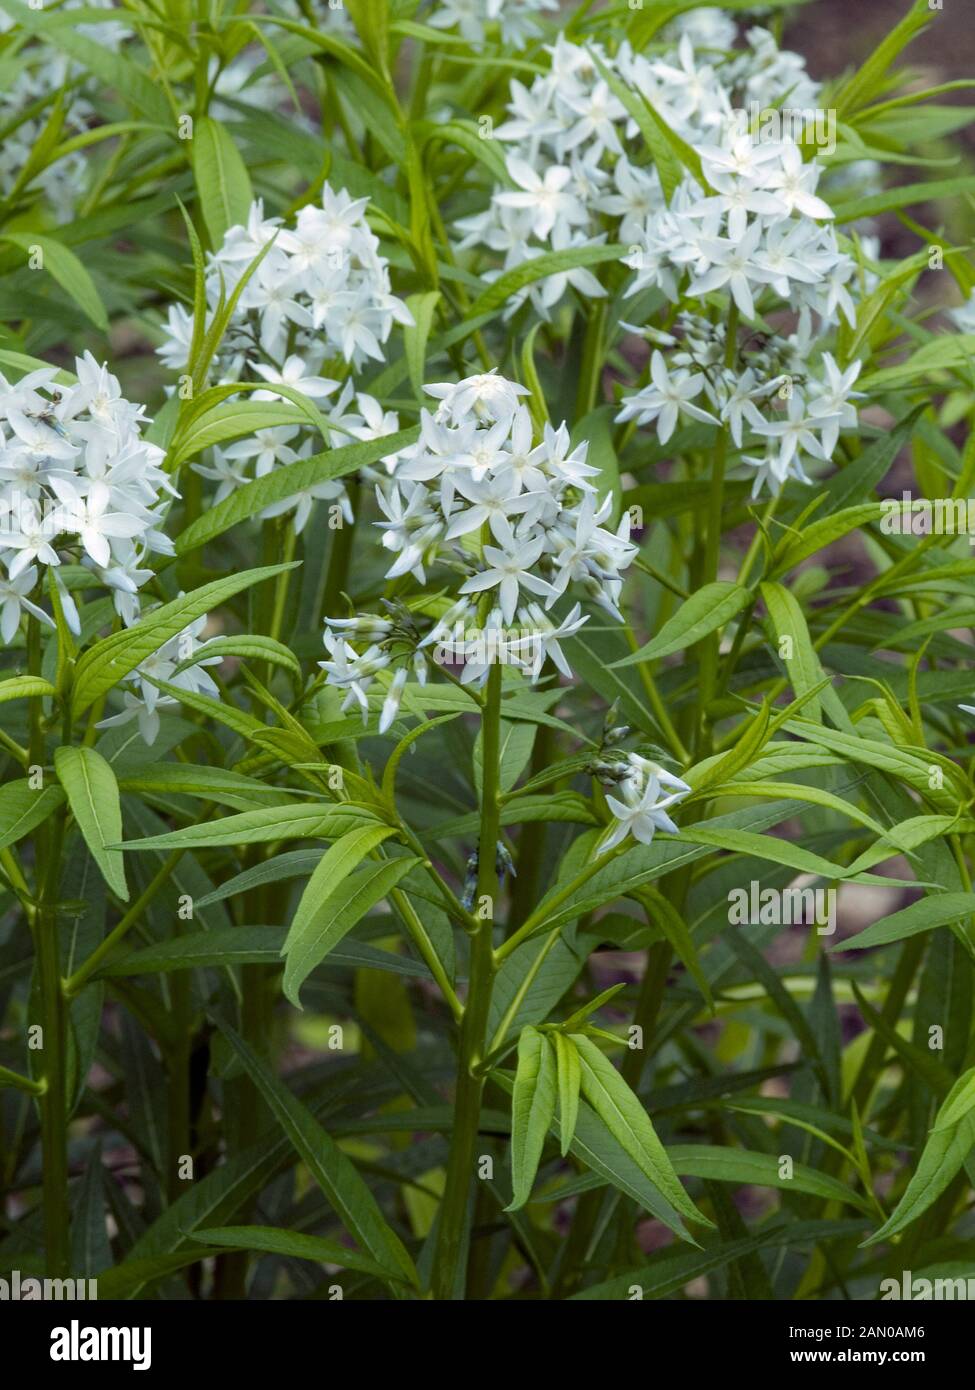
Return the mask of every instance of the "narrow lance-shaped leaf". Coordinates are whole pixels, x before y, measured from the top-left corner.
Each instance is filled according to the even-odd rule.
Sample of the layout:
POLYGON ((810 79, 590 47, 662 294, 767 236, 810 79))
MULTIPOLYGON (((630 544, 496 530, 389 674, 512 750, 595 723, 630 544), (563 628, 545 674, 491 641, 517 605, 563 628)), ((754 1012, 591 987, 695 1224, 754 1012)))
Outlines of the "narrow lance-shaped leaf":
POLYGON ((246 222, 253 196, 247 168, 227 129, 212 117, 204 116, 196 119, 192 144, 192 164, 203 216, 214 250, 219 248, 227 231, 232 227, 246 222))
POLYGON ((571 1037, 579 1053, 582 1073, 581 1084, 583 1094, 617 1141, 676 1210, 688 1219, 709 1226, 714 1225, 698 1209, 685 1192, 644 1107, 620 1074, 590 1038, 574 1033, 571 1037))
POLYGON ((328 839, 337 838, 364 820, 373 821, 368 812, 345 804, 336 806, 304 803, 300 805, 261 808, 128 842, 124 846, 124 850, 187 849, 273 842, 279 840, 313 838, 328 839))
POLYGON ((666 622, 654 638, 640 650, 613 664, 620 667, 667 656, 692 646, 722 626, 744 608, 751 598, 749 590, 732 582, 718 581, 706 585, 685 601, 671 619, 666 622))
POLYGON ((557 1065, 561 1151, 563 1157, 568 1155, 577 1124, 581 1083, 581 1066, 579 1056, 571 1039, 561 1032, 555 1032, 552 1036, 554 1041, 557 1065))
POLYGON ((131 627, 100 640, 81 657, 76 668, 72 696, 73 713, 76 717, 100 696, 110 690, 149 656, 195 620, 248 587, 294 567, 290 564, 278 564, 231 574, 202 586, 193 592, 173 600, 152 611, 131 627))
POLYGON ((518 1047, 518 1062, 512 1099, 512 1126, 511 1153, 513 1196, 506 1210, 513 1211, 523 1206, 528 1199, 548 1132, 555 1114, 557 1092, 555 1054, 546 1037, 532 1026, 522 1029, 518 1047))
POLYGON ((351 830, 329 848, 316 866, 296 908, 282 952, 286 955, 301 939, 308 924, 325 903, 366 856, 386 839, 395 833, 394 827, 368 823, 351 830))
POLYGON ((375 862, 343 881, 334 893, 330 894, 304 923, 301 932, 286 949, 286 963, 283 989, 286 997, 297 1007, 301 1007, 299 993, 301 985, 310 973, 372 907, 377 905, 420 860, 414 857, 375 862))
POLYGON ((939 1112, 913 1175, 897 1206, 884 1225, 862 1244, 867 1245, 875 1244, 900 1232, 917 1220, 943 1193, 959 1171, 975 1145, 975 1113, 965 1105, 971 1077, 966 1073, 949 1092, 939 1112), (958 1114, 958 1119, 945 1118, 958 1114))

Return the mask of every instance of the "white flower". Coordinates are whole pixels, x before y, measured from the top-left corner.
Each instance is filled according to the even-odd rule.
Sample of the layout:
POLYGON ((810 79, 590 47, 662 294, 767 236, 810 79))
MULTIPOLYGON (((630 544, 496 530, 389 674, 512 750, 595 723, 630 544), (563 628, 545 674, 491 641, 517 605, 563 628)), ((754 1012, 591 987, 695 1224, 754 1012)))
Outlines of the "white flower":
POLYGON ((816 459, 825 459, 826 453, 813 431, 821 427, 830 418, 815 420, 807 414, 805 403, 800 393, 795 390, 789 399, 786 418, 779 418, 774 421, 764 421, 755 427, 756 432, 778 442, 780 466, 784 473, 802 450, 816 459))
POLYGON ((636 416, 640 425, 657 420, 658 437, 661 443, 667 443, 673 434, 681 413, 707 423, 718 423, 713 414, 692 403, 701 392, 705 383, 704 376, 679 369, 671 378, 661 352, 655 349, 651 359, 651 385, 629 398, 617 417, 621 422, 636 416))
POLYGON ((818 182, 819 168, 815 161, 804 163, 798 146, 787 142, 782 149, 781 158, 782 168, 764 176, 764 187, 778 191, 779 195, 786 205, 788 212, 798 211, 808 217, 816 219, 832 219, 834 215, 831 208, 821 199, 816 196, 814 191, 818 182))
POLYGON ((53 627, 53 620, 41 609, 34 604, 28 597, 36 585, 38 572, 31 564, 14 578, 0 579, 0 636, 5 645, 10 645, 19 629, 22 610, 53 627))
POLYGON ((144 522, 138 515, 109 511, 112 490, 103 483, 96 481, 91 484, 86 496, 75 504, 75 508, 65 514, 65 529, 77 531, 82 547, 98 566, 107 566, 111 559, 110 539, 131 539, 145 529, 144 522))
POLYGON ((622 800, 607 794, 606 802, 617 823, 600 844, 600 851, 604 852, 618 845, 629 835, 641 844, 650 844, 657 829, 676 835, 679 829, 667 813, 667 809, 681 800, 686 793, 678 791, 662 797, 659 776, 650 774, 642 786, 634 779, 629 779, 621 785, 625 796, 622 800))
MULTIPOLYGON (((12 599, 25 600, 24 576, 37 575, 37 563, 56 569, 66 559, 86 564, 112 592, 116 610, 127 624, 139 616, 138 587, 152 577, 152 569, 139 567, 150 549, 173 553, 172 541, 160 531, 163 497, 177 495, 170 479, 162 468, 163 451, 141 439, 144 408, 123 398, 117 378, 87 352, 75 362, 76 379, 69 386, 52 367, 31 372, 13 385, 0 376, 0 577, 10 602, 5 606, 0 635, 15 631, 12 599)), ((58 585, 67 620, 80 631, 80 616, 68 590, 58 585)))
POLYGON ((521 191, 505 191, 495 194, 495 201, 502 207, 522 208, 532 211, 532 234, 544 240, 558 223, 568 227, 585 225, 588 215, 582 203, 568 188, 571 178, 571 170, 563 165, 551 165, 541 175, 525 160, 513 155, 508 157, 506 167, 511 178, 521 191))
POLYGON ((424 392, 442 401, 436 417, 457 425, 471 414, 478 420, 499 421, 513 416, 518 406, 518 396, 529 394, 528 388, 497 375, 497 368, 488 372, 474 375, 458 383, 435 383, 424 386, 424 392))
POLYGON ((751 283, 764 284, 767 275, 754 259, 763 233, 761 222, 756 222, 736 239, 728 238, 703 238, 701 244, 710 264, 710 268, 696 276, 689 288, 689 293, 697 298, 727 285, 741 313, 747 318, 754 316, 754 303, 751 288, 751 283))
MULTIPOLYGON (((562 618, 548 612, 575 580, 617 619, 622 573, 637 553, 629 541, 628 514, 614 533, 605 526, 614 505, 611 493, 600 500, 590 479, 600 471, 586 462, 587 441, 573 446, 567 427, 545 425, 541 441, 536 443, 531 414, 518 400, 525 390, 491 370, 455 383, 436 383, 424 389, 441 402, 435 415, 422 410, 419 440, 386 460, 389 475, 376 483, 383 546, 393 556, 385 579, 426 581, 428 569, 440 566, 461 575, 458 599, 434 616, 425 600, 416 612, 391 622, 358 615, 353 619, 326 619, 327 680, 367 711, 369 684, 379 671, 408 665, 422 681, 433 649, 453 640, 450 624, 475 620, 505 654, 502 658, 536 681, 548 657, 563 676, 571 672, 560 642, 575 634, 587 620, 578 603, 562 618), (483 595, 490 595, 491 610, 485 625, 483 595), (511 629, 518 611, 527 631, 511 629), (544 599, 544 609, 529 595, 544 599), (364 652, 355 644, 371 643, 364 652)), ((462 683, 481 684, 495 656, 464 644, 462 683)), ((402 681, 392 685, 381 721, 388 728, 402 681)), ((408 585, 397 585, 398 591, 408 603, 408 585)))
POLYGON ((498 586, 501 609, 505 622, 509 624, 513 621, 522 587, 537 594, 551 595, 551 586, 532 572, 540 558, 545 545, 544 538, 540 537, 519 542, 507 522, 498 522, 498 529, 503 535, 502 547, 484 545, 484 557, 488 567, 468 579, 461 587, 460 593, 477 593, 498 586))

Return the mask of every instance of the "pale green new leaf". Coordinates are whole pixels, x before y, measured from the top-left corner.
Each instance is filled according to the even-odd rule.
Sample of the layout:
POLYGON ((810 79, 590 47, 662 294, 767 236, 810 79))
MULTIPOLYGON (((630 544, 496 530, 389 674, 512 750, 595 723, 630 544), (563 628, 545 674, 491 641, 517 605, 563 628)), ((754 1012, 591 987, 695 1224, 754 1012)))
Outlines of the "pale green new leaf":
POLYGON ((557 1031, 552 1034, 556 1054, 559 1104, 559 1123, 562 1157, 567 1156, 574 1136, 578 1116, 581 1081, 581 1065, 578 1053, 571 1039, 562 1032, 557 1031))
POLYGON ((582 1093, 617 1141, 677 1212, 689 1220, 708 1226, 712 1225, 686 1194, 646 1111, 620 1074, 591 1039, 581 1034, 574 1034, 570 1037, 580 1056, 582 1093))
POLYGON ((506 1210, 515 1211, 524 1205, 529 1198, 547 1134, 555 1115, 557 1091, 555 1054, 545 1035, 529 1025, 522 1030, 518 1046, 518 1062, 512 1098, 512 1121, 511 1154, 513 1196, 506 1210))
POLYGON ((349 877, 317 907, 287 949, 283 993, 297 1007, 301 1008, 299 996, 300 987, 308 975, 366 914, 393 890, 399 882, 420 860, 415 857, 379 861, 371 864, 349 877))

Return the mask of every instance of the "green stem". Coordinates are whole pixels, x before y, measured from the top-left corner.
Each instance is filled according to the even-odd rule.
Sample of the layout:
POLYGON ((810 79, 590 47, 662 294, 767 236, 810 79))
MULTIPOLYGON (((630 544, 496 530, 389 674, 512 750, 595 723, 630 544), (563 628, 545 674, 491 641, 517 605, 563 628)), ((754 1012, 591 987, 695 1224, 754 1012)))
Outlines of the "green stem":
MULTIPOLYGON (((40 1096, 42 1161, 42 1199, 44 1215, 46 1262, 49 1277, 62 1278, 68 1273, 70 1219, 68 1195, 68 1167, 66 1029, 65 999, 62 995, 57 910, 60 882, 61 854, 66 813, 63 806, 39 829, 35 842, 38 909, 29 914, 33 930, 42 1033, 41 1067, 43 1091, 40 1096)), ((34 696, 29 702, 29 753, 31 766, 43 767, 45 759, 42 698, 34 696)), ((41 675, 42 658, 39 621, 30 616, 27 633, 28 668, 31 675, 41 675)))
POLYGON ((46 1084, 44 1080, 35 1080, 0 1065, 0 1088, 9 1087, 38 1096, 43 1095, 46 1089, 46 1084))
POLYGON ((618 846, 600 855, 558 892, 547 897, 514 934, 497 949, 496 956, 499 966, 520 945, 537 931, 539 927, 581 887, 617 856, 622 849, 618 846))
POLYGON ((467 1215, 484 1081, 477 1068, 483 1056, 496 963, 493 948, 494 913, 499 888, 496 870, 496 850, 500 820, 500 724, 502 665, 497 662, 490 668, 482 726, 482 751, 483 773, 476 912, 480 925, 472 937, 468 995, 461 1021, 454 1123, 441 1212, 436 1264, 432 1281, 435 1298, 452 1300, 464 1278, 467 1215))

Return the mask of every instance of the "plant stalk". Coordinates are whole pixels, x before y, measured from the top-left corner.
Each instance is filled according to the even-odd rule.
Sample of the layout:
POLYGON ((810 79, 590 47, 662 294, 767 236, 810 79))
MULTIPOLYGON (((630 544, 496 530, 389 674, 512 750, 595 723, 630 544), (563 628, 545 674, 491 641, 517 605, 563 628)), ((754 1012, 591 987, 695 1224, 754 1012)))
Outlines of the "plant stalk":
POLYGON ((493 926, 499 886, 496 870, 496 851, 500 818, 500 721, 502 666, 497 662, 490 668, 482 726, 482 807, 475 914, 480 919, 477 931, 472 935, 468 993, 460 1029, 455 1115, 440 1221, 437 1252, 433 1278, 434 1297, 444 1301, 463 1296, 463 1271, 466 1266, 468 1200, 471 1186, 484 1080, 477 1070, 485 1050, 486 1034, 496 965, 493 947, 493 926))

